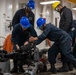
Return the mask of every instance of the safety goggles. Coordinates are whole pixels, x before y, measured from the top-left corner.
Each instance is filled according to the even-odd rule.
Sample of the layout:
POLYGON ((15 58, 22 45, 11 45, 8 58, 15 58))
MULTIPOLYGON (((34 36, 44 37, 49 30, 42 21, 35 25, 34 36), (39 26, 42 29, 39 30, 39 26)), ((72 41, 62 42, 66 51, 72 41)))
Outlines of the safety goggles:
POLYGON ((58 11, 58 7, 57 6, 55 10, 58 11))

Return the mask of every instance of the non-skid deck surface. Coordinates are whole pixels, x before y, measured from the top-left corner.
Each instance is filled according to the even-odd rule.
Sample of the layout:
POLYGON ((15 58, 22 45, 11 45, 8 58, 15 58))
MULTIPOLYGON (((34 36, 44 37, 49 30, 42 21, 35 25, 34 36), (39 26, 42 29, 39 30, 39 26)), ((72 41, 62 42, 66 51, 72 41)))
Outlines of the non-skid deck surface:
MULTIPOLYGON (((73 71, 65 72, 58 73, 56 74, 52 74, 51 72, 47 72, 36 74, 38 75, 76 75, 76 70, 75 68, 73 71), (74 73, 75 73, 75 74, 74 74, 74 73)), ((57 63, 56 65, 56 69, 57 68, 61 67, 61 63, 57 63)), ((23 74, 11 74, 14 75, 25 75, 23 74)), ((47 66, 49 70, 49 66, 51 65, 47 65, 47 66)), ((24 65, 24 67, 25 67, 25 66, 24 65)))
MULTIPOLYGON (((36 75, 76 75, 75 71, 76 72, 76 70, 70 71, 69 72, 62 72, 63 73, 51 74, 51 72, 40 73, 36 75), (75 74, 74 74, 75 73, 75 74)), ((24 75, 24 74, 12 74, 12 75, 24 75)))

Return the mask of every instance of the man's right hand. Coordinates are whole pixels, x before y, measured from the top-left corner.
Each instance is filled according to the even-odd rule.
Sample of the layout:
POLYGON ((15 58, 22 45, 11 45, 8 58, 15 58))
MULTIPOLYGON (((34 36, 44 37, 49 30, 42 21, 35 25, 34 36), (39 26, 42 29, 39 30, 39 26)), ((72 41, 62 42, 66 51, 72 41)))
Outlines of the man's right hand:
POLYGON ((35 42, 33 41, 38 40, 38 38, 36 37, 31 36, 29 39, 29 42, 35 42))
POLYGON ((20 50, 20 48, 18 44, 16 44, 17 51, 18 50, 20 50))

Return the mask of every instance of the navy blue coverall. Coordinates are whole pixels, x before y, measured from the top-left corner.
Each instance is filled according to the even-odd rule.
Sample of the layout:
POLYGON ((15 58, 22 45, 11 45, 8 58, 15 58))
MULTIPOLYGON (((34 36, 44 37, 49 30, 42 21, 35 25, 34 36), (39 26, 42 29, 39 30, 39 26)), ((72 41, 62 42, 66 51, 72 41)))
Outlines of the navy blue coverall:
POLYGON ((76 59, 76 28, 73 32, 73 54, 76 59))
POLYGON ((67 32, 68 34, 70 32, 72 27, 73 21, 72 11, 68 8, 65 6, 61 9, 60 14, 60 19, 59 28, 60 28, 67 32))
MULTIPOLYGON (((16 48, 16 44, 18 44, 20 46, 24 45, 25 42, 28 41, 30 36, 32 36, 36 37, 37 36, 36 32, 33 27, 32 25, 28 28, 25 30, 23 30, 20 24, 19 24, 15 25, 15 26, 12 32, 12 41, 14 44, 14 50, 18 50, 16 48)), ((17 59, 18 58, 14 59, 14 67, 17 68, 18 59, 17 61, 17 59)), ((22 60, 23 62, 23 59, 22 60)))
POLYGON ((28 16, 26 14, 25 10, 27 9, 25 8, 21 9, 19 9, 15 14, 12 20, 12 23, 13 27, 20 22, 20 19, 24 16, 27 16, 28 17, 28 18, 30 22, 30 23, 34 28, 34 18, 35 16, 33 12, 31 10, 28 14, 28 16))
POLYGON ((55 60, 58 53, 58 52, 62 52, 65 56, 66 58, 74 62, 76 62, 76 60, 72 54, 71 53, 71 41, 72 41, 70 36, 68 35, 70 34, 68 34, 64 31, 58 28, 50 23, 48 24, 46 24, 46 25, 43 32, 39 37, 38 35, 38 40, 36 41, 36 45, 37 44, 41 43, 44 39, 48 38, 50 40, 55 42, 52 46, 48 51, 48 59, 51 64, 53 64, 57 61, 55 60))
POLYGON ((73 27, 75 28, 73 32, 73 54, 76 59, 76 20, 73 20, 73 27))
MULTIPOLYGON (((72 12, 70 9, 65 6, 61 9, 60 14, 60 19, 59 28, 64 30, 65 31, 72 37, 73 36, 72 33, 71 28, 72 30, 72 23, 73 19, 72 12)), ((61 58, 63 63, 65 63, 69 61, 70 60, 65 59, 65 57, 63 53, 61 53, 61 58)))

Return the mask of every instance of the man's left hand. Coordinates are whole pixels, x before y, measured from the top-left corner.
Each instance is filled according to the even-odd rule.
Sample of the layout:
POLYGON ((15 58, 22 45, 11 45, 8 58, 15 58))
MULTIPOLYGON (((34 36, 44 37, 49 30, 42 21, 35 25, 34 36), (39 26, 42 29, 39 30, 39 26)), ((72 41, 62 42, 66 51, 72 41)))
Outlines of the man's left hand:
POLYGON ((30 43, 27 41, 23 44, 26 45, 30 43))
POLYGON ((29 39, 29 42, 34 42, 34 37, 31 36, 29 39))

